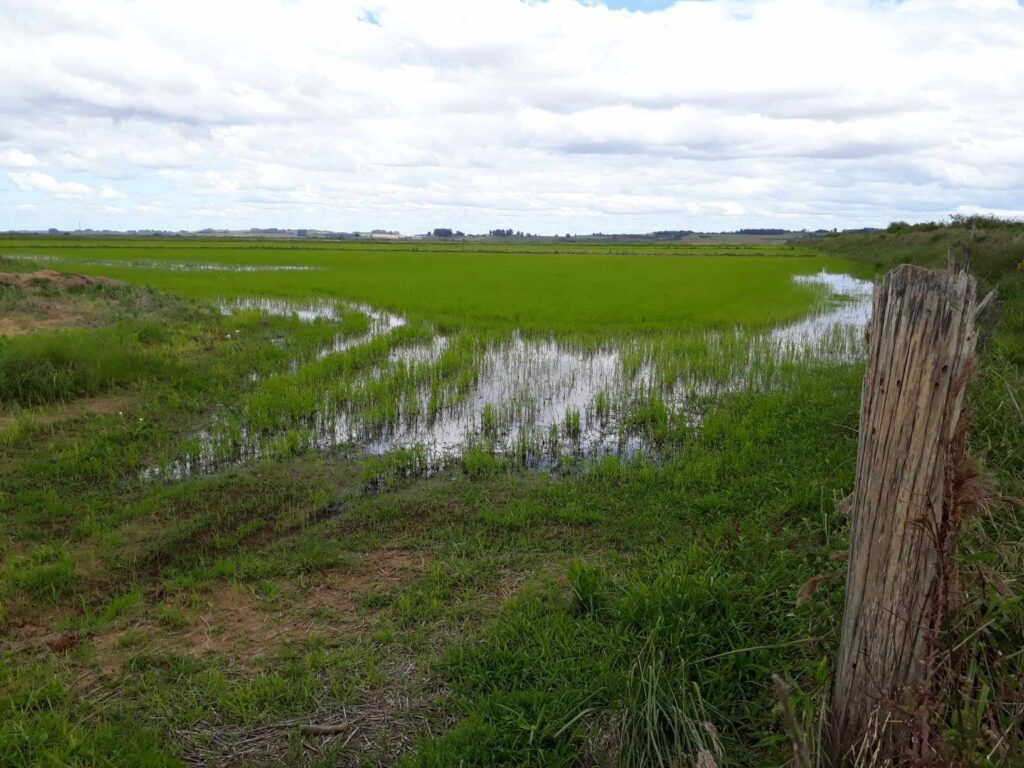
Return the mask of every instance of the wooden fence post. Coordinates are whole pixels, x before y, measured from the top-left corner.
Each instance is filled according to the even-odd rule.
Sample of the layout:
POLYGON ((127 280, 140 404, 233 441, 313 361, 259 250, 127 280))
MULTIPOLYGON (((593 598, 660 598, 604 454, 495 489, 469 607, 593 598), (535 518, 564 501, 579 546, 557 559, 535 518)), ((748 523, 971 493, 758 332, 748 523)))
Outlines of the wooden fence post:
POLYGON ((940 271, 905 265, 893 269, 875 291, 868 343, 868 362, 862 388, 856 481, 849 508, 851 517, 846 598, 832 702, 832 718, 828 750, 834 766, 875 765, 904 751, 912 739, 910 730, 921 707, 929 654, 933 652, 943 612, 943 566, 937 549, 951 513, 945 498, 947 465, 975 350, 975 279, 964 270, 940 271))

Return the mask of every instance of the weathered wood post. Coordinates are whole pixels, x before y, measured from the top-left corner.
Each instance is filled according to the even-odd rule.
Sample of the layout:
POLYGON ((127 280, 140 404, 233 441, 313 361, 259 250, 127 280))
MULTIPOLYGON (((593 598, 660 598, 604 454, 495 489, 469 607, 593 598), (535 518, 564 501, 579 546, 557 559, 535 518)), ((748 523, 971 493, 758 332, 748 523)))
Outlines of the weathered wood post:
POLYGON ((922 687, 942 616, 943 564, 936 548, 951 513, 945 498, 946 471, 975 347, 975 280, 965 270, 939 271, 905 265, 893 269, 875 291, 868 345, 868 362, 862 388, 856 482, 850 505, 851 523, 846 598, 833 696, 829 753, 835 766, 876 764, 907 749, 914 710, 921 708, 922 687))

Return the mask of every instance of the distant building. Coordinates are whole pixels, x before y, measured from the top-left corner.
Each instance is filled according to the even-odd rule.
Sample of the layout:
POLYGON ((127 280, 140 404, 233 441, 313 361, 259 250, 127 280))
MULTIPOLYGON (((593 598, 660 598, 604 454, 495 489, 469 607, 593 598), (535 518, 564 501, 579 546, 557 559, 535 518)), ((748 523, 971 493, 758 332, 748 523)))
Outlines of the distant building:
POLYGON ((355 233, 357 236, 365 238, 376 239, 397 240, 402 238, 401 233, 397 231, 375 230, 367 232, 359 232, 355 233))

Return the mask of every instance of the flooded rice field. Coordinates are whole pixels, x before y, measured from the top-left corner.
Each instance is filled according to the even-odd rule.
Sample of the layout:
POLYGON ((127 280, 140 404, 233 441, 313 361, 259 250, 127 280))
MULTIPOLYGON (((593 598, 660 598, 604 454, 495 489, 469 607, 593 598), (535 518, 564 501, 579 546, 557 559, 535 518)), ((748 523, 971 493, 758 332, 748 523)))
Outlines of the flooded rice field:
MULTIPOLYGON (((240 264, 201 262, 175 262, 153 259, 92 259, 74 258, 73 265, 78 266, 114 268, 143 269, 196 272, 240 272, 244 273, 267 272, 301 272, 319 270, 319 267, 304 265, 240 264)), ((3 253, 3 258, 8 260, 67 265, 69 261, 66 257, 54 255, 3 253)))
POLYGON ((526 467, 555 468, 569 458, 657 454, 670 424, 697 424, 716 396, 735 391, 767 389, 784 384, 786 373, 796 366, 855 362, 863 355, 865 330, 871 307, 872 283, 848 276, 823 272, 795 279, 821 286, 824 298, 819 309, 802 320, 761 332, 737 329, 707 331, 690 330, 627 339, 597 346, 522 336, 517 332, 501 337, 463 332, 442 336, 425 327, 411 328, 401 316, 361 304, 247 299, 220 303, 221 312, 254 311, 311 322, 340 322, 347 314, 360 313, 368 320, 365 333, 338 336, 311 361, 293 363, 289 371, 253 380, 253 388, 233 410, 218 414, 192 438, 187 452, 145 472, 146 477, 179 478, 265 457, 346 446, 379 455, 400 451, 421 471, 430 472, 460 458, 468 450, 483 451, 526 467))
POLYGON ((364 304, 349 302, 321 302, 305 303, 266 298, 249 298, 219 302, 218 307, 222 314, 230 315, 237 311, 256 311, 276 317, 293 317, 305 322, 321 321, 340 322, 346 313, 357 312, 365 316, 369 322, 369 328, 365 334, 353 337, 337 336, 332 344, 320 350, 317 355, 322 358, 348 350, 405 325, 405 319, 399 315, 381 311, 364 304))

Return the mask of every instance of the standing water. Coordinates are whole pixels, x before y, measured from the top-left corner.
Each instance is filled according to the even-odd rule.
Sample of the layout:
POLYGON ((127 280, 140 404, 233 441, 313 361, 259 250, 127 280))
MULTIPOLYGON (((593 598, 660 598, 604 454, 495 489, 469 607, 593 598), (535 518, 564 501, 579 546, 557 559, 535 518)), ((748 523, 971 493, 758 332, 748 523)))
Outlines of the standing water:
MULTIPOLYGON (((440 336, 418 346, 393 345, 384 364, 355 374, 353 380, 345 383, 353 397, 335 401, 325 396, 322 405, 294 424, 294 449, 328 449, 345 444, 377 455, 408 447, 422 451, 427 467, 440 467, 471 446, 518 459, 525 464, 541 467, 562 455, 593 457, 608 454, 627 455, 656 449, 652 429, 672 418, 699 421, 699 403, 728 392, 772 385, 771 371, 784 364, 847 363, 862 359, 873 286, 869 281, 823 272, 795 277, 796 281, 825 287, 828 297, 821 308, 804 319, 765 331, 686 331, 587 350, 550 340, 527 339, 514 332, 510 338, 474 348, 466 374, 471 382, 466 391, 437 403, 438 388, 423 384, 404 397, 398 418, 374 418, 356 404, 358 394, 387 380, 407 380, 418 371, 424 383, 438 379, 441 363, 454 340, 440 336)), ((355 338, 339 337, 319 351, 319 359, 345 354, 406 324, 403 317, 364 305, 328 302, 296 303, 273 299, 246 299, 221 303, 221 311, 252 310, 306 321, 340 321, 345 311, 359 310, 371 320, 368 332, 355 338)), ((182 477, 265 456, 280 434, 253 434, 244 423, 225 430, 215 420, 193 441, 202 447, 164 466, 147 469, 146 476, 182 477)))

